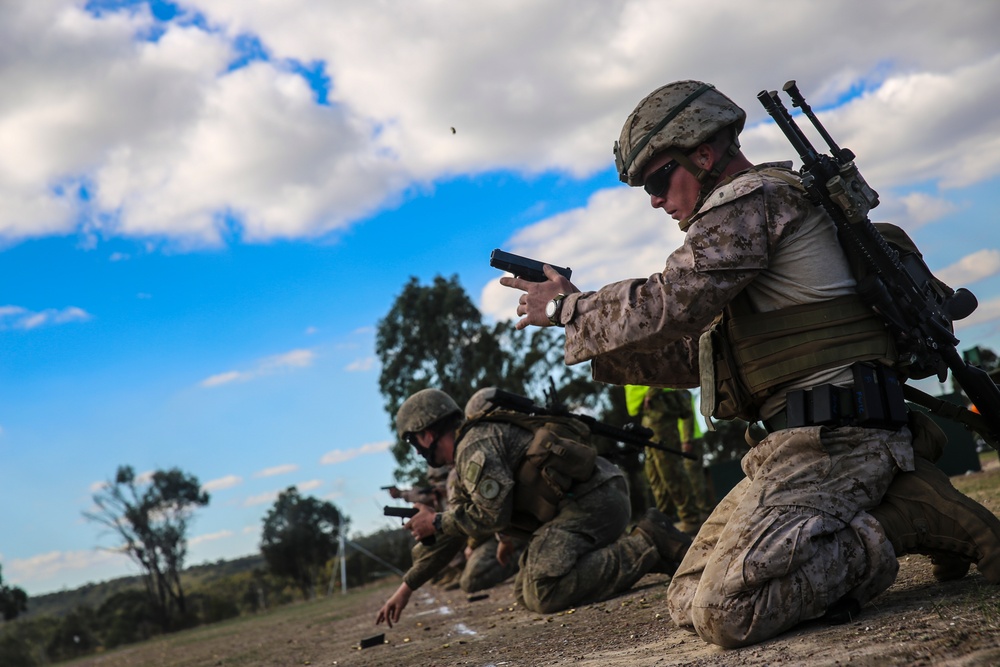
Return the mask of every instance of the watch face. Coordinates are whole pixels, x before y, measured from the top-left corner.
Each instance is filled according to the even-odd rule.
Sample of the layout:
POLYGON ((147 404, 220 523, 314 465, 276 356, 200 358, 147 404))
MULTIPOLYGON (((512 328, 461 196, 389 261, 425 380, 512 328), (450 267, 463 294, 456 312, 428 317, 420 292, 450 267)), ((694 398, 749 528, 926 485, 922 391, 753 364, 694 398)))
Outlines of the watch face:
POLYGON ((555 316, 557 308, 557 303, 555 300, 551 300, 546 304, 546 308, 545 313, 547 317, 551 319, 555 316))

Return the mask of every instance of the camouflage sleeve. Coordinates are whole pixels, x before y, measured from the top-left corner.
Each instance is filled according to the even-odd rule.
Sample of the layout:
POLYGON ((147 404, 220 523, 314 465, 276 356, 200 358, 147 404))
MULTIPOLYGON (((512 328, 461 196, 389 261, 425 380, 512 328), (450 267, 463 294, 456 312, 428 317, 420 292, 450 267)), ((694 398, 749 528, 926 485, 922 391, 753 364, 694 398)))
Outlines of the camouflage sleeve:
POLYGON ((669 256, 663 271, 646 279, 627 280, 608 285, 597 292, 579 293, 565 297, 562 316, 566 331, 565 358, 567 365, 593 359, 593 377, 606 382, 644 384, 659 386, 696 386, 698 377, 697 339, 724 307, 767 266, 777 227, 774 207, 769 208, 759 176, 726 186, 722 200, 717 203, 711 200, 698 212, 687 232, 684 244, 669 256))
POLYGON ((456 469, 458 473, 458 487, 452 508, 442 516, 442 531, 448 535, 461 533, 473 537, 491 534, 502 530, 509 524, 512 515, 514 478, 509 453, 512 444, 503 440, 514 438, 530 439, 530 435, 514 426, 491 423, 476 426, 467 433, 460 444, 456 457, 456 469))
POLYGON ((464 549, 466 542, 465 536, 449 536, 437 535, 433 545, 428 546, 418 542, 412 549, 412 564, 402 579, 411 589, 415 590, 431 579, 446 566, 458 552, 464 549))

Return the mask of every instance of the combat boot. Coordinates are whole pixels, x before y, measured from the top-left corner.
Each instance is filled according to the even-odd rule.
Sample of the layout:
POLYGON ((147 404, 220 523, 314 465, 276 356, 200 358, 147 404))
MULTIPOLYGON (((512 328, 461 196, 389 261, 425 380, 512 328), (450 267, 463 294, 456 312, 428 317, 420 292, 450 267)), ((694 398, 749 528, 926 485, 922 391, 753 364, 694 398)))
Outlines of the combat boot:
POLYGON ((668 517, 655 508, 649 508, 635 527, 648 538, 656 548, 660 558, 660 565, 653 570, 673 575, 692 543, 692 538, 675 527, 668 517))
POLYGON ((915 457, 916 471, 899 473, 889 487, 880 505, 868 511, 880 522, 898 557, 908 553, 917 553, 931 556, 934 563, 934 576, 941 581, 960 578, 966 574, 970 563, 975 563, 982 574, 990 583, 1000 583, 1000 520, 990 511, 954 488, 945 474, 924 458, 915 457))

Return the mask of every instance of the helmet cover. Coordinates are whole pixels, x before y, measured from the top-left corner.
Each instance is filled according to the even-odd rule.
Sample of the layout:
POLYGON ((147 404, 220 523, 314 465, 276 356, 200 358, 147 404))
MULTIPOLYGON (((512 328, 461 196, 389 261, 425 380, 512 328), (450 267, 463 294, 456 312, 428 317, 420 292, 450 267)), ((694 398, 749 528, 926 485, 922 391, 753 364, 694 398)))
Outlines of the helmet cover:
POLYGON ((640 102, 625 122, 619 140, 613 148, 620 180, 633 187, 642 185, 645 166, 654 155, 671 148, 687 152, 710 139, 722 129, 735 124, 736 135, 743 129, 746 117, 744 110, 710 84, 689 80, 670 83, 652 92, 640 102))

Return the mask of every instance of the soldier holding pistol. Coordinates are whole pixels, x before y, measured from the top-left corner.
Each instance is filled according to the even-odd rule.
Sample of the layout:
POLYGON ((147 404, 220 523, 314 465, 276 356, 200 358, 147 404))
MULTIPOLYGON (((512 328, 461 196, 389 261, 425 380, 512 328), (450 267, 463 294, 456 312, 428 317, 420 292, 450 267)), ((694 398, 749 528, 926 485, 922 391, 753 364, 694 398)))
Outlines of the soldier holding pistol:
POLYGON ((743 416, 767 429, 742 461, 746 477, 721 502, 700 531, 668 588, 668 607, 674 622, 725 648, 761 642, 809 619, 845 620, 895 581, 900 554, 917 552, 933 556, 935 576, 943 580, 964 576, 972 562, 991 583, 1000 583, 1000 521, 986 509, 958 492, 931 462, 939 455, 943 435, 927 416, 906 412, 903 405, 872 406, 904 418, 881 423, 859 422, 846 409, 851 402, 827 403, 832 413, 819 424, 786 409, 792 398, 816 402, 860 390, 874 379, 899 383, 896 354, 883 321, 858 299, 855 280, 827 212, 810 203, 790 163, 753 165, 742 153, 738 138, 746 117, 744 110, 710 84, 682 80, 654 90, 630 113, 614 151, 621 181, 644 188, 651 204, 677 221, 685 235, 684 244, 670 255, 661 274, 610 284, 594 292, 581 292, 568 280, 546 267, 544 283, 503 277, 503 285, 524 291, 518 306, 519 326, 565 326, 565 361, 570 364, 591 360, 594 378, 603 382, 687 388, 701 384, 703 410, 723 419, 743 416))

